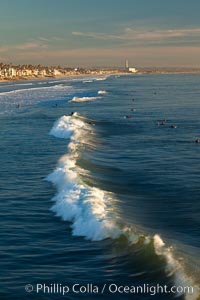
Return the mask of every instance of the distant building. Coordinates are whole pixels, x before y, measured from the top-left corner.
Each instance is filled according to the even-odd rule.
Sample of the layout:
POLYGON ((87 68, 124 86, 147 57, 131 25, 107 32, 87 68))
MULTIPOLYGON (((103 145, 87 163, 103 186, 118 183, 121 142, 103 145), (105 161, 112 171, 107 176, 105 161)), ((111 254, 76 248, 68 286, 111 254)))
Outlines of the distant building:
POLYGON ((139 71, 134 67, 129 67, 129 63, 127 58, 125 61, 125 71, 128 72, 132 73, 136 73, 139 71))
POLYGON ((46 70, 45 69, 41 69, 40 71, 39 69, 38 75, 44 77, 42 76, 46 76, 46 70))
POLYGON ((130 67, 129 66, 128 71, 132 73, 137 73, 139 71, 134 67, 130 67))
POLYGON ((17 73, 15 68, 10 67, 8 70, 9 77, 12 77, 10 78, 15 77, 16 77, 17 73))
POLYGON ((62 75, 62 74, 59 70, 55 69, 53 71, 53 75, 56 76, 62 75))

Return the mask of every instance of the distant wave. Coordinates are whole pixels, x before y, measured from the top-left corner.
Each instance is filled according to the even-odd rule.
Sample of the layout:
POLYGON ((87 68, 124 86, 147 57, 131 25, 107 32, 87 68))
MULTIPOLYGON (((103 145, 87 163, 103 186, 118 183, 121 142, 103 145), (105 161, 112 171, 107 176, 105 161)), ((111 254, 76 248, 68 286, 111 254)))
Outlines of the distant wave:
MULTIPOLYGON (((147 247, 152 243, 156 256, 164 256, 166 263, 166 276, 173 276, 176 286, 195 286, 191 278, 186 274, 183 265, 175 258, 172 247, 167 247, 161 238, 157 233, 152 237, 142 235, 119 220, 114 208, 115 200, 113 194, 90 186, 84 183, 79 176, 79 170, 76 164, 77 160, 80 155, 79 148, 82 144, 87 144, 88 135, 91 138, 92 127, 79 115, 76 113, 72 116, 64 116, 58 119, 51 130, 49 134, 59 138, 64 138, 69 140, 68 149, 68 153, 60 159, 56 168, 46 179, 56 185, 57 189, 57 193, 53 199, 54 203, 52 210, 58 216, 64 220, 72 222, 72 234, 75 236, 81 236, 94 241, 99 241, 108 238, 116 239, 122 236, 131 244, 143 243, 143 247, 147 247)), ((193 300, 198 298, 198 292, 196 289, 195 293, 184 295, 186 299, 193 300)))
POLYGON ((5 92, 1 92, 0 95, 0 96, 2 95, 6 95, 20 93, 28 91, 39 90, 49 89, 47 88, 49 87, 40 87, 36 88, 32 88, 24 89, 19 89, 5 92))
POLYGON ((103 81, 107 79, 107 77, 98 77, 94 79, 97 81, 103 81))
POLYGON ((73 97, 71 101, 70 99, 70 102, 86 102, 93 101, 99 98, 100 97, 73 97))
POLYGON ((68 80, 66 79, 62 79, 60 80, 55 80, 47 82, 49 83, 59 83, 66 82, 67 84, 68 80))
POLYGON ((68 86, 60 84, 60 85, 51 86, 45 87, 35 87, 31 88, 19 89, 14 90, 5 92, 0 92, 0 96, 12 94, 21 93, 29 91, 44 90, 52 89, 65 88, 69 88, 72 86, 68 86))
POLYGON ((98 93, 98 94, 102 95, 100 94, 105 94, 108 93, 104 90, 99 90, 98 93))
POLYGON ((22 86, 30 86, 34 84, 32 83, 20 83, 8 84, 4 84, 4 81, 1 86, 0 84, 0 87, 6 88, 5 87, 22 86))
POLYGON ((37 82, 38 86, 39 85, 50 83, 50 82, 45 81, 43 82, 37 82))
POLYGON ((86 83, 90 83, 94 81, 92 80, 84 80, 81 82, 86 83))

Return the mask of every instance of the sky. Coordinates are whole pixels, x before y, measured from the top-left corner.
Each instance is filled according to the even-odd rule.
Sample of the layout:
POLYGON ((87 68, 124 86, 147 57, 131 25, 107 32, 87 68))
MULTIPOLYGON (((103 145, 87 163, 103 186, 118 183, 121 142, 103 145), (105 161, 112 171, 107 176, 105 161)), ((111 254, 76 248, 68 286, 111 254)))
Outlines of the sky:
POLYGON ((135 67, 200 67, 200 0, 95 0, 0 0, 0 62, 19 64, 28 63, 50 65, 59 65, 72 67, 123 66, 125 59, 129 59, 129 64, 135 67))

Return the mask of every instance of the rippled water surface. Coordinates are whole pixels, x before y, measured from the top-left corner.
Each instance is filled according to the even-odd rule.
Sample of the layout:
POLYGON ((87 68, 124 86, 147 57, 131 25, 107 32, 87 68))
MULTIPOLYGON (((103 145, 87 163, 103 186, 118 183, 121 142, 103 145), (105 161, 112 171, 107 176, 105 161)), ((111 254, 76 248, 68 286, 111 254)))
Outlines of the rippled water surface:
MULTIPOLYGON (((1 280, 0 299, 10 300, 17 299, 112 299, 152 299, 151 294, 109 293, 108 286, 113 283, 124 286, 153 285, 193 285, 196 292, 192 295, 178 295, 179 299, 197 299, 200 270, 199 260, 200 204, 200 171, 199 162, 200 144, 194 142, 200 137, 200 103, 199 75, 181 75, 146 75, 101 77, 102 81, 94 77, 4 83, 0 83, 0 122, 1 154, 0 159, 1 219, 1 266, 0 270, 1 280), (35 287, 37 283, 49 285, 55 283, 72 286, 77 283, 83 285, 90 283, 101 288, 106 283, 105 294, 79 293, 69 292, 65 297, 51 293, 27 293, 23 287, 27 284, 31 284, 35 287)), ((176 294, 155 294, 154 299, 174 299, 176 294)))

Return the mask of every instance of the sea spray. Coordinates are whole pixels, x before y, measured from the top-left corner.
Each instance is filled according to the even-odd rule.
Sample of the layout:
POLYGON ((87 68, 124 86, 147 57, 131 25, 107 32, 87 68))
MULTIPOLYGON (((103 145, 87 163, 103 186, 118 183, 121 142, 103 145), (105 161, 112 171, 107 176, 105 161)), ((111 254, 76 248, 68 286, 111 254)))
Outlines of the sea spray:
MULTIPOLYGON (((179 261, 175 258, 172 251, 172 247, 166 247, 165 243, 164 242, 159 235, 155 234, 153 238, 155 253, 160 256, 161 255, 165 257, 166 261, 166 267, 165 269, 167 276, 174 276, 174 280, 175 286, 179 286, 183 287, 192 286, 194 290, 195 291, 191 294, 184 295, 187 300, 194 300, 198 299, 198 294, 199 294, 197 285, 195 287, 193 280, 188 276, 186 274, 183 267, 179 261)), ((181 294, 180 292, 179 295, 181 294)))

